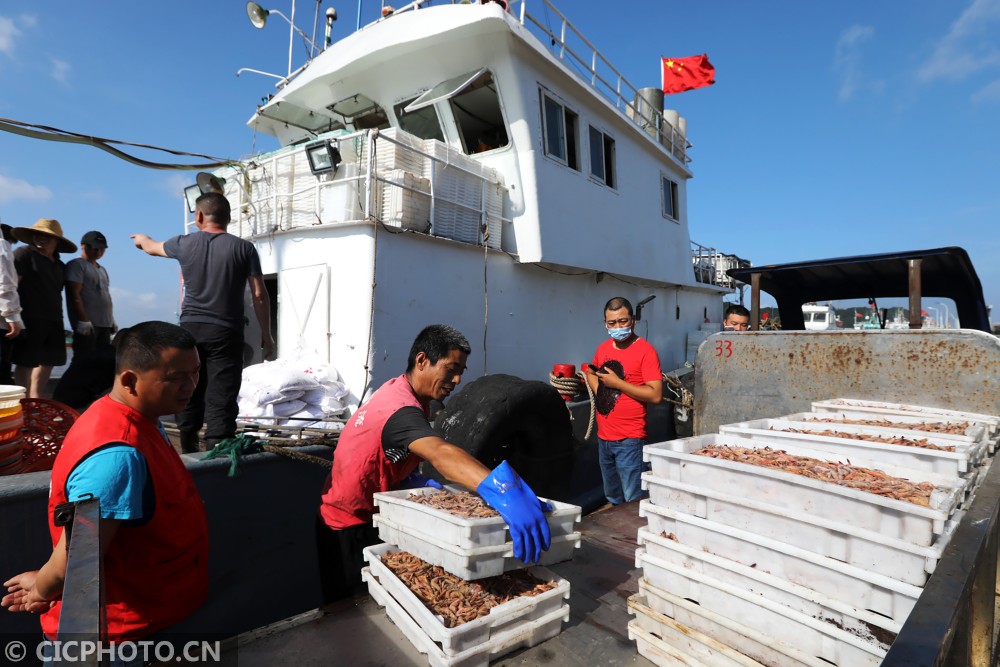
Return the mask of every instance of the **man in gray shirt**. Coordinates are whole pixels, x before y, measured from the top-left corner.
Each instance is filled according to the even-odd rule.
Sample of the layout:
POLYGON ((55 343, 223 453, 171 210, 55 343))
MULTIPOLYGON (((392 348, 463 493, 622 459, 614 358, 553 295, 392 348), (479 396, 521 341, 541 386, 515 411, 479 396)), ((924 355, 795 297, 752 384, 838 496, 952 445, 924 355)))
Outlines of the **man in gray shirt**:
POLYGON ((81 256, 67 263, 65 273, 68 315, 73 331, 73 359, 80 359, 92 353, 96 348, 109 346, 112 333, 115 329, 108 273, 98 262, 106 252, 107 244, 105 236, 100 231, 88 231, 81 240, 81 256))
POLYGON ((131 235, 136 247, 151 255, 176 259, 180 264, 185 289, 179 324, 195 336, 201 362, 200 380, 189 405, 177 418, 183 452, 198 451, 198 432, 205 422, 205 442, 211 448, 221 440, 235 435, 238 391, 240 387, 244 344, 244 318, 243 297, 245 285, 249 284, 255 313, 262 332, 261 345, 265 359, 272 357, 274 344, 271 333, 269 297, 263 278, 258 254, 252 243, 226 232, 230 217, 230 204, 223 194, 211 192, 201 195, 196 202, 195 222, 199 231, 158 242, 143 234, 131 235))

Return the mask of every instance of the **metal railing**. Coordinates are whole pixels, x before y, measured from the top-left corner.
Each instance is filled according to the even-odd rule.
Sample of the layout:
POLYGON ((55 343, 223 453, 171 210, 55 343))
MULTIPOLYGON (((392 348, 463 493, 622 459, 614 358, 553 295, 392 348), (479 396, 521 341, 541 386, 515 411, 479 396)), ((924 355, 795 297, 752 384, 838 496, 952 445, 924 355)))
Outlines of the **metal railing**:
MULTIPOLYGON (((96 643, 104 636, 105 628, 103 572, 103 560, 101 556, 100 506, 99 499, 91 498, 83 501, 61 505, 56 508, 54 520, 57 526, 63 526, 66 533, 67 557, 66 572, 62 594, 57 639, 62 640, 84 641, 96 643)), ((101 662, 100 652, 81 655, 71 664, 97 667, 101 662)), ((56 660, 54 664, 64 664, 64 660, 56 660)))
MULTIPOLYGON (((510 11, 518 17, 519 22, 538 37, 542 43, 550 42, 553 53, 561 60, 568 63, 568 69, 582 81, 608 100, 626 118, 641 130, 651 135, 683 164, 691 162, 687 152, 691 145, 685 134, 658 111, 647 112, 648 106, 636 104, 638 90, 555 6, 550 0, 537 0, 544 13, 551 11, 559 20, 559 30, 550 28, 547 21, 539 18, 527 11, 528 0, 509 0, 510 11), (519 9, 513 9, 519 3, 519 9)), ((433 0, 416 0, 404 6, 393 10, 392 15, 413 11, 432 4, 433 0)), ((386 16, 367 25, 373 25, 390 17, 386 16)), ((450 4, 462 4, 452 0, 450 4)))
POLYGON ((698 282, 732 289, 736 288, 736 282, 726 273, 730 269, 740 267, 749 267, 751 263, 734 255, 721 253, 717 249, 704 246, 691 240, 691 253, 695 277, 698 282))
POLYGON ((560 25, 556 31, 527 11, 528 0, 520 0, 519 22, 538 35, 543 44, 548 40, 554 53, 559 59, 568 63, 568 69, 615 106, 622 115, 642 130, 652 136, 683 164, 691 162, 686 150, 691 146, 684 133, 657 111, 648 112, 648 105, 636 105, 638 90, 549 0, 537 0, 544 10, 549 10, 558 18, 560 25), (579 42, 580 46, 574 47, 571 42, 579 42))
MULTIPOLYGON (((229 231, 246 239, 301 228, 377 221, 390 227, 427 232, 437 237, 500 249, 503 222, 503 204, 508 195, 499 173, 439 141, 423 140, 394 129, 386 131, 368 130, 343 134, 327 140, 337 142, 344 159, 336 178, 318 177, 310 171, 304 145, 281 150, 234 168, 225 168, 216 174, 226 178, 225 191, 233 213, 229 231)), ((193 231, 191 214, 185 210, 185 232, 193 231)))

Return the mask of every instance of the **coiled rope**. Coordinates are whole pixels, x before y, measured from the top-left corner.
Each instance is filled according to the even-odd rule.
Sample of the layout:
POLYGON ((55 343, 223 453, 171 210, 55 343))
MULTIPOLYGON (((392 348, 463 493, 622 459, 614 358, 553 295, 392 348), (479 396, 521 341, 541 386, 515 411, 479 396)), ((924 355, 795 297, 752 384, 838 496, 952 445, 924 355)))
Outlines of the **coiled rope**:
POLYGON ((586 388, 589 397, 590 409, 590 413, 587 430, 584 439, 585 441, 589 439, 592 433, 595 422, 595 398, 592 390, 583 372, 577 372, 575 376, 571 377, 559 377, 550 372, 549 377, 550 385, 554 387, 562 396, 572 398, 582 394, 581 385, 586 388))
POLYGON ((694 408, 694 396, 692 392, 684 387, 680 379, 676 376, 663 373, 662 378, 664 382, 664 388, 668 390, 674 397, 673 399, 665 395, 663 399, 685 411, 692 411, 694 408))
POLYGON ((231 463, 228 476, 233 477, 239 473, 240 460, 245 456, 266 451, 272 453, 278 454, 301 461, 314 463, 332 469, 332 462, 321 457, 294 451, 290 447, 306 446, 314 443, 300 441, 296 443, 288 443, 284 445, 271 444, 268 440, 259 439, 255 436, 247 433, 241 433, 231 438, 227 438, 216 444, 214 448, 207 453, 203 460, 207 460, 223 457, 229 458, 231 463))

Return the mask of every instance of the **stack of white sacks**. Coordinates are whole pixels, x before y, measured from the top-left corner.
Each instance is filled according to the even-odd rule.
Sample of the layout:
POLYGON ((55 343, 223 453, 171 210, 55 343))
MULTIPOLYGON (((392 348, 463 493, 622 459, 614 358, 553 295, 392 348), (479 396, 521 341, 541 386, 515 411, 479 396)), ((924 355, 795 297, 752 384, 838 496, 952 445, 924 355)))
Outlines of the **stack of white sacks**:
POLYGON ((336 368, 319 360, 315 355, 298 351, 290 357, 250 366, 244 369, 239 397, 239 413, 241 421, 269 426, 286 426, 300 428, 321 428, 340 431, 344 422, 331 419, 342 415, 346 409, 350 391, 342 381, 336 368))
MULTIPOLYGON (((513 543, 502 517, 465 518, 409 500, 410 494, 433 494, 437 489, 425 488, 375 493, 375 501, 379 511, 374 517, 374 524, 385 543, 366 548, 365 557, 370 565, 361 572, 371 595, 419 652, 425 654, 431 667, 486 667, 490 661, 519 648, 533 646, 559 634, 569 614, 570 583, 541 566, 570 560, 581 539, 581 534, 573 529, 581 517, 581 507, 550 500, 553 510, 546 515, 552 537, 550 550, 542 552, 539 564, 528 569, 529 574, 542 581, 553 581, 556 587, 533 597, 521 597, 492 608, 489 614, 455 627, 446 627, 442 617, 433 613, 380 559, 388 553, 405 551, 462 579, 472 581, 527 567, 513 556, 513 543)), ((448 486, 449 491, 462 491, 460 486, 448 486)))
POLYGON ((910 406, 836 399, 812 404, 814 412, 720 426, 720 432, 650 445, 643 452, 652 469, 642 479, 651 496, 640 503, 640 513, 649 523, 639 530, 636 564, 642 571, 639 593, 629 599, 629 634, 637 643, 639 652, 656 664, 855 666, 880 664, 921 593, 982 478, 1000 432, 1000 421, 996 417, 910 406), (782 450, 791 456, 823 460, 821 467, 835 469, 839 461, 917 482, 930 482, 935 488, 926 506, 757 465, 692 454, 707 445, 782 450), (949 434, 921 430, 944 421, 966 431, 949 434), (905 446, 883 438, 923 440, 942 449, 905 446), (843 423, 881 419, 875 426, 843 423))

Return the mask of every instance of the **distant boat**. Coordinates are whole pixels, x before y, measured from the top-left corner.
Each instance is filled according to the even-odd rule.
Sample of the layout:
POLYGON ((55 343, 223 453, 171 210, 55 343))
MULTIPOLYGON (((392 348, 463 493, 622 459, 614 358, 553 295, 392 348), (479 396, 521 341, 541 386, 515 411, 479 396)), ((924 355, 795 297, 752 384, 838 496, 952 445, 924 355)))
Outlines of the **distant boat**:
POLYGON ((820 305, 813 303, 809 303, 802 306, 803 317, 804 325, 806 330, 834 330, 838 328, 836 314, 829 305, 820 305))

